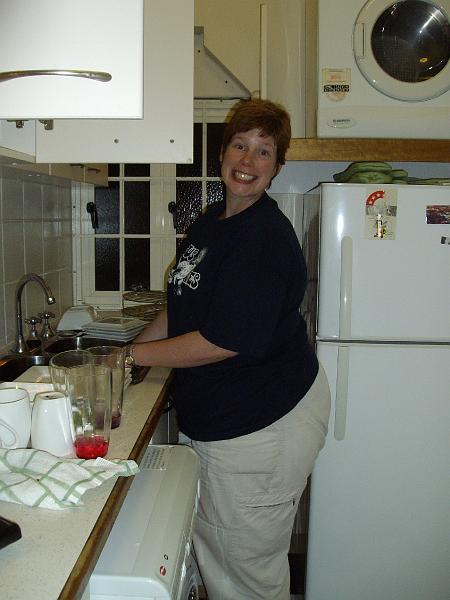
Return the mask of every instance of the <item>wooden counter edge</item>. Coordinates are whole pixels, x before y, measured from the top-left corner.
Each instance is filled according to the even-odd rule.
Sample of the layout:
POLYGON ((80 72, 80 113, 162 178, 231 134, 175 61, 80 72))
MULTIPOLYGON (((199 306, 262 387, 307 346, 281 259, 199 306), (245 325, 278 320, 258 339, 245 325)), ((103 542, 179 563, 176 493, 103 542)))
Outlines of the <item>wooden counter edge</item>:
MULTIPOLYGON (((80 600, 87 585, 92 572, 108 537, 116 518, 125 499, 128 490, 134 477, 119 477, 116 482, 79 557, 57 600, 80 600)), ((140 463, 157 424, 167 399, 168 388, 171 380, 171 375, 169 375, 136 441, 128 458, 140 463)))

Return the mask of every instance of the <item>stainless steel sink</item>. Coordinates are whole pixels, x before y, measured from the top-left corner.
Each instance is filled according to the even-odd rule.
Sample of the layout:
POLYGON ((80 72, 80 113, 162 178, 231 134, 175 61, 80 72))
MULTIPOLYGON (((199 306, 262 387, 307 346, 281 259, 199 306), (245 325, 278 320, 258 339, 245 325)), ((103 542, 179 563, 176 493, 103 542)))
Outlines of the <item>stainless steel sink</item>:
POLYGON ((0 381, 6 381, 8 382, 13 381, 30 367, 35 366, 48 365, 50 356, 34 355, 24 355, 8 354, 0 358, 0 381))
MULTIPOLYGON (((53 355, 69 350, 84 349, 88 349, 92 347, 102 345, 125 346, 126 342, 117 341, 106 338, 93 338, 81 336, 53 338, 44 344, 44 350, 40 349, 34 351, 30 354, 16 354, 12 353, 0 357, 0 382, 5 382, 13 381, 28 369, 33 366, 43 366, 48 365, 50 360, 53 355)), ((131 373, 132 379, 131 384, 139 383, 145 376, 150 367, 133 367, 131 373)))
POLYGON ((112 340, 105 338, 94 338, 82 336, 72 336, 74 337, 59 338, 50 340, 45 346, 45 352, 46 352, 52 355, 69 350, 82 350, 97 346, 105 345, 120 346, 126 345, 126 343, 124 342, 112 340))

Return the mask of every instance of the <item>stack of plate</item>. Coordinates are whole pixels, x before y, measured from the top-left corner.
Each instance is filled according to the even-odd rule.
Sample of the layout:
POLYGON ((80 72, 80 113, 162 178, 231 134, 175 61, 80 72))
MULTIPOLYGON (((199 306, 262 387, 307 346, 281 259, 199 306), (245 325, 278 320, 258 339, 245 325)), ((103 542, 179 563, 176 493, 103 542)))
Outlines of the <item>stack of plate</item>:
POLYGON ((166 305, 166 295, 164 291, 152 290, 153 291, 141 292, 125 292, 123 295, 123 305, 122 314, 131 317, 135 317, 148 323, 154 319, 160 311, 164 309, 166 305))
POLYGON ((145 327, 146 323, 139 319, 127 317, 105 317, 105 318, 85 324, 82 328, 87 337, 107 338, 112 340, 126 342, 133 340, 140 331, 145 327))

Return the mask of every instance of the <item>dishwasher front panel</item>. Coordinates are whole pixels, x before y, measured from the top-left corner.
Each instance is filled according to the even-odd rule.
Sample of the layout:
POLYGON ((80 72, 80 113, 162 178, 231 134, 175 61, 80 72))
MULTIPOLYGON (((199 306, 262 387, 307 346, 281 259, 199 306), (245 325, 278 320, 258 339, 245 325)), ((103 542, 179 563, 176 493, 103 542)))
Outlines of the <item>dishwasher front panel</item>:
POLYGON ((198 501, 200 469, 198 457, 190 447, 182 445, 170 446, 149 445, 140 466, 141 470, 135 477, 89 582, 90 600, 148 599, 157 600, 178 600, 191 559, 191 542, 193 523, 198 501))

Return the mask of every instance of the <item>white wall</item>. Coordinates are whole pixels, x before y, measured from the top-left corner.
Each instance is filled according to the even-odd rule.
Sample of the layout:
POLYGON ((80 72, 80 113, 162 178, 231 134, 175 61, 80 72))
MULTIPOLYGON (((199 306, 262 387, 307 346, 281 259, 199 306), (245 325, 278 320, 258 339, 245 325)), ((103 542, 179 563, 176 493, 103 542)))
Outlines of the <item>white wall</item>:
MULTIPOLYGON (((285 165, 280 173, 273 182, 269 193, 303 193, 314 187, 321 182, 333 182, 333 174, 344 170, 351 163, 347 162, 313 162, 291 161, 285 165)), ((406 170, 411 177, 426 178, 437 177, 450 178, 450 163, 400 163, 389 162, 393 168, 400 168, 406 170)))
MULTIPOLYGON (((40 175, 2 166, 0 170, 0 351, 4 351, 14 341, 16 325, 15 320, 15 290, 18 280, 26 273, 33 272, 43 277, 51 288, 56 299, 56 304, 50 306, 46 304, 44 295, 39 285, 33 282, 26 285, 23 293, 22 308, 24 317, 35 316, 47 308, 58 317, 72 302, 72 224, 71 185, 69 181, 40 175)), ((24 325, 24 332, 28 333, 28 326, 24 325)), ((57 321, 56 317, 52 324, 55 328, 57 321)))

